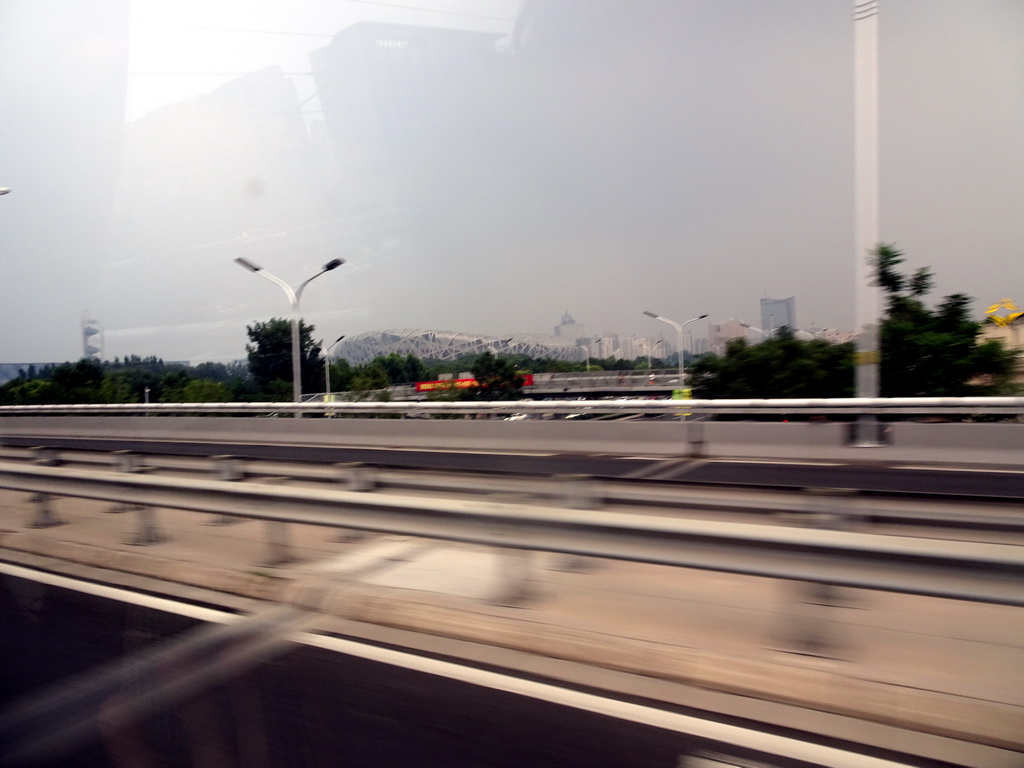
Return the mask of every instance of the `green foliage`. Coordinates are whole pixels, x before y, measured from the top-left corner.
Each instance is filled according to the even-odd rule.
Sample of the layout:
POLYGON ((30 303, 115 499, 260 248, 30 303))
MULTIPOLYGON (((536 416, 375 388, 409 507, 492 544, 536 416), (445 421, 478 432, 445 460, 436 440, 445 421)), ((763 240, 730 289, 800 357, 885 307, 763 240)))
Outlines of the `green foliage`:
POLYGON ((1009 385, 1016 354, 1003 348, 999 341, 978 342, 980 324, 970 319, 970 297, 960 293, 948 295, 934 308, 927 307, 922 298, 930 291, 933 282, 930 271, 922 267, 911 276, 901 274, 896 268, 905 261, 902 252, 890 245, 881 245, 876 252, 876 266, 878 283, 887 295, 886 313, 880 328, 880 387, 882 396, 960 396, 997 394, 1009 385))
POLYGON ((776 398, 843 397, 851 396, 853 387, 853 346, 849 344, 831 344, 823 340, 804 341, 796 339, 788 329, 783 329, 774 336, 756 345, 751 345, 741 338, 728 342, 724 355, 705 354, 690 367, 688 375, 696 398, 776 398))
POLYGON ((462 390, 462 399, 489 401, 522 399, 523 376, 516 370, 516 366, 507 360, 498 358, 491 352, 486 352, 478 357, 472 368, 473 375, 478 383, 477 387, 462 390))
POLYGON ((379 357, 368 364, 354 367, 350 389, 358 393, 366 393, 387 388, 391 383, 386 370, 382 362, 383 358, 379 357))
MULTIPOLYGON (((253 400, 255 393, 243 364, 206 363, 191 369, 179 364, 170 365, 155 357, 142 358, 133 355, 125 358, 102 362, 91 359, 45 367, 37 371, 31 367, 16 379, 0 387, 0 404, 9 405, 104 403, 142 403, 148 395, 150 402, 216 402, 253 400)), ((290 399, 290 387, 284 400, 290 399)))
POLYGON ((0 405, 40 405, 55 404, 60 402, 57 389, 51 381, 38 379, 26 379, 18 378, 0 387, 0 405))
POLYGON ((166 389, 160 402, 188 403, 223 402, 230 402, 232 398, 231 388, 224 383, 208 379, 190 379, 177 387, 166 389))
POLYGON ((330 383, 332 391, 345 391, 351 388, 351 384, 354 374, 351 364, 346 359, 339 359, 330 364, 330 383))
POLYGON ((384 356, 379 356, 372 362, 382 368, 391 384, 410 384, 419 381, 427 380, 429 372, 425 364, 416 356, 409 354, 404 357, 394 353, 384 356))
MULTIPOLYGON (((292 352, 290 319, 273 318, 266 322, 257 322, 246 328, 250 343, 246 347, 250 373, 258 391, 266 395, 287 393, 284 401, 292 400, 292 352), (287 390, 281 387, 280 382, 287 384, 287 390)), ((323 362, 319 348, 312 338, 314 327, 300 320, 299 337, 301 376, 301 387, 303 391, 320 392, 323 386, 324 379, 323 362)))

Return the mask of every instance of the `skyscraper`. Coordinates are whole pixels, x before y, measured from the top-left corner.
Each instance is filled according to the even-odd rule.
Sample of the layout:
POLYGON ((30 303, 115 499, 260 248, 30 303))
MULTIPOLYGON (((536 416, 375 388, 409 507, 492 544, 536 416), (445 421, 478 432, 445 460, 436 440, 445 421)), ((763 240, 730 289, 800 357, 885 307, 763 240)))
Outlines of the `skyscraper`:
POLYGON ((768 333, 784 325, 796 331, 795 298, 790 297, 785 299, 762 298, 760 302, 761 308, 761 328, 768 333))

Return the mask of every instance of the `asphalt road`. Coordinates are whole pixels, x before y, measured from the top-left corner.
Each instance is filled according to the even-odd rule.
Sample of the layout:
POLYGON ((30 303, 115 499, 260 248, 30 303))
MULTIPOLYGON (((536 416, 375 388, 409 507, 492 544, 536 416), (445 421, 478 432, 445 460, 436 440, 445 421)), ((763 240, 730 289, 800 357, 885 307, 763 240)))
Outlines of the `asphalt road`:
MULTIPOLYGON (((297 766, 408 766, 446 768, 577 766, 663 768, 686 766, 681 757, 702 749, 752 761, 732 764, 762 768, 805 768, 835 764, 781 758, 734 743, 713 742, 682 732, 488 687, 314 647, 290 645, 257 666, 164 707, 140 723, 118 730, 98 728, 89 711, 69 713, 86 721, 87 737, 69 753, 30 765, 63 766, 297 766)), ((6 716, 13 711, 26 712, 22 697, 52 685, 66 686, 68 680, 111 663, 128 670, 121 692, 103 701, 129 695, 148 681, 131 677, 132 659, 162 645, 179 643, 204 628, 193 618, 4 575, 0 580, 0 710, 0 766, 13 735, 3 731, 6 716)), ((788 730, 780 735, 856 752, 855 747, 788 730)), ((873 753, 895 765, 944 766, 899 755, 873 753)), ((43 712, 32 720, 44 730, 56 720, 43 712)), ((732 721, 731 725, 755 729, 757 724, 732 721)), ((203 663, 204 653, 193 653, 194 663, 203 663)), ((68 709, 60 694, 50 700, 68 709)))
POLYGON ((290 445, 245 444, 75 438, 5 437, 2 443, 9 447, 48 446, 56 449, 106 451, 126 450, 144 454, 191 456, 233 455, 240 458, 329 464, 353 462, 381 467, 506 474, 526 476, 583 475, 599 478, 658 480, 665 483, 731 485, 784 489, 838 488, 877 493, 1015 501, 1024 500, 1024 471, 890 466, 870 463, 842 464, 834 463, 667 459, 662 458, 555 454, 550 455, 384 449, 290 445))

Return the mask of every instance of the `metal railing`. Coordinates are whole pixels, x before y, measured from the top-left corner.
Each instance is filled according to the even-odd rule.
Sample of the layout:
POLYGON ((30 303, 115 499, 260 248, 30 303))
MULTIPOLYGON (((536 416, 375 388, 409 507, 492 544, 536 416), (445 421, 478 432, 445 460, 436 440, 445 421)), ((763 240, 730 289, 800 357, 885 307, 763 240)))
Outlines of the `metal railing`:
POLYGON ((1019 606, 1024 606, 1024 546, 884 536, 872 534, 722 522, 710 522, 582 509, 562 509, 525 504, 394 496, 353 491, 294 488, 223 481, 200 481, 0 463, 0 488, 37 493, 42 503, 52 494, 130 504, 146 510, 163 507, 280 523, 293 523, 453 541, 509 549, 548 552, 710 570, 832 585, 1019 606))
POLYGON ((0 406, 0 416, 66 414, 168 414, 235 413, 239 414, 310 413, 361 415, 556 415, 649 414, 742 415, 792 414, 809 415, 1024 415, 1024 397, 1008 397, 837 398, 698 400, 656 400, 640 398, 627 398, 604 400, 526 400, 491 402, 454 401, 398 402, 319 402, 154 403, 0 406))

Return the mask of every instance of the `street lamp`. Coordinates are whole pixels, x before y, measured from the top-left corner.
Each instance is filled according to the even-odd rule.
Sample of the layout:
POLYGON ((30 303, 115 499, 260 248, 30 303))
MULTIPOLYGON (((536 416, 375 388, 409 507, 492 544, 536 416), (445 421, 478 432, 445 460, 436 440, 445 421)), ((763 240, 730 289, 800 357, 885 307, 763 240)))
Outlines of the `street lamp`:
MULTIPOLYGON (((321 270, 303 282, 295 289, 279 278, 247 259, 240 257, 233 261, 250 271, 256 273, 281 287, 289 301, 292 315, 291 323, 293 402, 301 402, 301 353, 299 339, 299 304, 303 290, 314 279, 324 273, 335 269, 346 262, 342 259, 333 259, 323 266, 321 270)), ((297 410, 296 417, 302 415, 297 410)))
MULTIPOLYGON (((775 335, 780 329, 780 327, 774 327, 767 332, 760 328, 756 327, 744 322, 740 322, 739 325, 744 328, 761 334, 765 340, 775 335)), ((814 334, 806 331, 792 329, 793 337, 807 341, 813 340, 816 338, 814 334)))
POLYGON ((589 371, 590 360, 589 353, 589 348, 583 345, 577 344, 576 347, 583 350, 585 357, 586 363, 585 372, 589 371))
POLYGON ((774 332, 774 328, 771 332, 767 332, 760 328, 756 327, 744 322, 740 322, 739 325, 744 328, 750 330, 754 331, 761 334, 763 338, 767 339, 774 332))
POLYGON ((593 344, 595 344, 604 340, 603 337, 592 341, 586 345, 577 345, 577 348, 583 349, 586 354, 586 364, 585 373, 589 373, 589 370, 591 362, 591 352, 593 344))
POLYGON ((685 371, 683 350, 684 342, 683 330, 687 324, 709 317, 706 313, 686 321, 681 325, 672 320, 649 311, 644 311, 643 314, 647 316, 667 323, 671 325, 677 330, 679 343, 678 349, 679 361, 679 388, 681 389, 685 386, 684 381, 684 371, 685 371))
POLYGON ((4 187, 0 187, 0 195, 4 195, 10 193, 12 189, 4 187))
POLYGON ((504 346, 512 342, 513 338, 506 339, 497 341, 493 344, 487 345, 487 350, 496 356, 498 354, 497 345, 501 345, 504 346))
POLYGON ((325 360, 325 397, 331 394, 330 373, 330 351, 341 341, 345 338, 345 335, 340 335, 335 341, 325 348, 322 344, 320 349, 323 351, 325 360))

